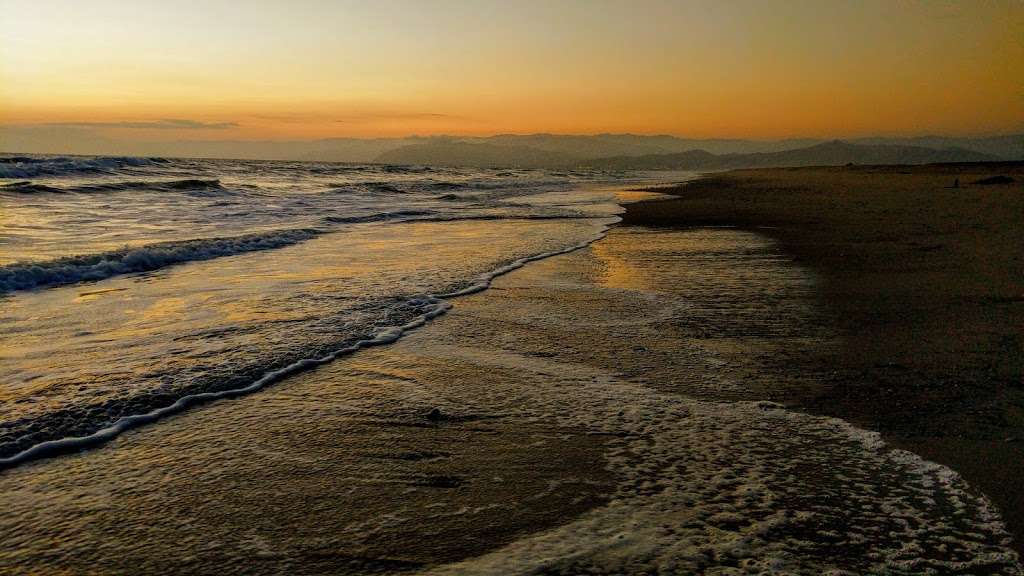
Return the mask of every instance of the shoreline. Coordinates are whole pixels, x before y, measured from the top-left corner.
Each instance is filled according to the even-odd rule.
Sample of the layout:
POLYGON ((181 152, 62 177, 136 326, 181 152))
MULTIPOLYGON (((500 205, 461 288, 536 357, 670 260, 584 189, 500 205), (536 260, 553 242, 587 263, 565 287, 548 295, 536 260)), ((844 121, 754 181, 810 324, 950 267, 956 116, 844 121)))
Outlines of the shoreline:
POLYGON ((1024 473, 1024 348, 1024 229, 1019 216, 1024 213, 1024 162, 999 164, 742 170, 709 175, 698 181, 656 191, 676 197, 627 205, 620 224, 681 229, 708 226, 729 226, 762 234, 778 242, 782 250, 822 278, 817 295, 827 323, 839 332, 839 346, 812 349, 804 385, 777 390, 773 398, 802 411, 845 419, 881 434, 888 442, 955 469, 996 503, 1015 538, 1015 549, 1024 553, 1024 498, 1017 486, 1024 473), (977 183, 987 177, 1009 175, 1015 182, 991 185, 977 183))
POLYGON ((238 387, 214 391, 196 392, 182 396, 170 404, 142 413, 123 416, 112 423, 85 435, 62 437, 43 441, 8 455, 0 455, 0 473, 28 462, 89 449, 111 441, 127 431, 158 422, 166 418, 208 403, 255 393, 278 382, 316 367, 330 363, 364 349, 394 343, 410 331, 420 328, 446 313, 452 306, 450 301, 486 290, 495 279, 514 271, 529 263, 580 250, 605 237, 612 226, 620 220, 618 216, 589 218, 601 222, 599 232, 578 243, 550 251, 520 257, 471 279, 465 287, 449 292, 417 296, 407 301, 422 312, 402 325, 384 327, 368 337, 344 345, 323 355, 298 359, 279 368, 266 371, 257 378, 238 387))
POLYGON ((876 434, 841 421, 792 411, 763 398, 802 354, 786 352, 807 343, 832 341, 829 331, 817 331, 813 274, 780 254, 778 246, 762 235, 726 229, 677 231, 617 226, 588 248, 542 260, 497 279, 491 289, 461 298, 448 314, 388 346, 375 347, 285 380, 259 394, 199 406, 160 425, 137 428, 94 450, 24 464, 0 475, 0 536, 12 545, 0 553, 0 566, 60 569, 69 573, 166 573, 169 565, 194 574, 354 573, 634 573, 668 569, 690 574, 726 568, 811 574, 840 569, 860 573, 915 567, 1002 573, 1018 564, 989 505, 949 470, 883 444, 876 434))
MULTIPOLYGON (((759 229, 630 226, 627 222, 586 247, 546 258, 495 279, 492 288, 460 297, 448 313, 386 346, 377 346, 289 377, 257 394, 211 403, 175 415, 170 422, 134 429, 92 450, 27 463, 0 473, 0 537, 12 545, 0 553, 0 567, 52 568, 72 573, 164 573, 170 565, 194 573, 521 573, 642 572, 665 566, 692 574, 723 567, 814 574, 834 569, 865 573, 895 568, 897 572, 1020 569, 992 504, 954 471, 888 443, 868 427, 804 410, 789 399, 812 397, 825 374, 821 354, 841 355, 841 332, 820 304, 823 277, 759 229)), ((634 211, 673 201, 625 206, 634 211)))

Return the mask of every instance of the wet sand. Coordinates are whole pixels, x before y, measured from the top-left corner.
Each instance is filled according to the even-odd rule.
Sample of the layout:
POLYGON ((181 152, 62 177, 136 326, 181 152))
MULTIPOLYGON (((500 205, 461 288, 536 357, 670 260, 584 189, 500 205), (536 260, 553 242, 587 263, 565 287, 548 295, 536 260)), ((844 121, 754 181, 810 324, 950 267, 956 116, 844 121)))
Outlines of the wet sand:
POLYGON ((317 574, 429 572, 465 574, 526 573, 764 573, 821 574, 831 570, 917 574, 930 567, 942 573, 1016 574, 1019 568, 993 509, 952 472, 880 443, 877 436, 834 419, 796 413, 763 399, 794 394, 818 376, 817 351, 843 345, 817 302, 821 279, 764 236, 734 229, 666 230, 622 226, 588 248, 534 263, 500 278, 485 292, 454 300, 452 311, 391 345, 372 348, 276 384, 252 396, 216 402, 127 433, 97 449, 20 466, 0 472, 0 572, 38 574, 317 574))
POLYGON ((624 224, 682 228, 713 225, 751 230, 777 240, 785 253, 814 272, 821 280, 817 295, 824 325, 835 329, 839 338, 828 345, 816 344, 803 351, 804 362, 794 374, 805 382, 773 392, 772 397, 801 410, 841 417, 882 433, 887 440, 956 469, 993 498, 1016 535, 1017 550, 1024 548, 1024 385, 1024 163, 906 167, 856 167, 750 170, 711 175, 699 183, 657 191, 678 195, 678 199, 629 205, 624 224), (1016 181, 985 185, 977 182, 995 176, 1007 176, 1016 181))

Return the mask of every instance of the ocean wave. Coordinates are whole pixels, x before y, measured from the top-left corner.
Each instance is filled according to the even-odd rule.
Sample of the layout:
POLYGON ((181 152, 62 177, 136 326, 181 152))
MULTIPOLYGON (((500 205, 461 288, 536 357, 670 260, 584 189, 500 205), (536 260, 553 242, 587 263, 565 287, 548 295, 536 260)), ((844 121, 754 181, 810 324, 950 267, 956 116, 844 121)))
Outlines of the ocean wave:
POLYGON ((436 212, 417 210, 401 210, 399 211, 385 212, 373 214, 357 216, 326 216, 323 220, 329 223, 343 224, 360 223, 376 222, 433 215, 436 212))
POLYGON ((571 219, 590 218, 590 216, 576 213, 570 214, 479 214, 475 215, 455 214, 440 215, 423 218, 416 218, 415 221, 420 222, 444 222, 467 221, 487 221, 510 220, 558 220, 571 219))
POLYGON ((553 179, 545 179, 520 177, 513 176, 494 179, 483 179, 479 178, 463 181, 435 181, 424 184, 423 188, 436 191, 457 190, 489 191, 494 190, 511 190, 518 191, 535 189, 539 191, 543 191, 551 187, 565 188, 567 184, 565 178, 553 179))
POLYGON ((395 165, 385 164, 377 166, 379 170, 388 173, 404 173, 415 174, 430 173, 438 171, 440 170, 434 167, 419 165, 395 165))
MULTIPOLYGON (((519 258, 463 284, 461 288, 438 294, 423 294, 397 299, 388 308, 388 325, 375 324, 369 332, 345 341, 334 350, 315 350, 313 355, 288 359, 285 364, 276 363, 249 381, 234 380, 221 387, 193 389, 176 398, 161 394, 151 396, 149 401, 140 400, 140 404, 128 401, 124 409, 143 408, 142 412, 128 413, 109 420, 87 423, 88 431, 77 430, 73 433, 63 427, 74 424, 75 419, 71 413, 53 415, 58 422, 44 422, 38 439, 31 434, 23 435, 11 443, 0 442, 0 471, 29 461, 83 449, 107 442, 127 430, 151 423, 194 406, 220 399, 252 394, 286 377, 327 363, 365 348, 393 343, 409 331, 420 327, 449 310, 452 305, 448 300, 487 289, 493 280, 531 262, 581 249, 604 237, 611 224, 606 224, 600 231, 582 242, 558 249, 519 258)), ((87 412, 94 416, 104 410, 87 408, 87 412)), ((5 425, 9 428, 15 423, 0 423, 0 431, 5 425)), ((248 370, 240 370, 239 375, 250 374, 248 370)), ((117 409, 108 404, 107 409, 117 409)))
POLYGON ((36 183, 29 181, 19 181, 7 184, 0 185, 0 192, 13 192, 21 194, 48 193, 64 193, 66 190, 56 187, 36 183))
POLYGON ((182 180, 160 181, 124 181, 104 183, 97 183, 74 186, 61 187, 29 181, 21 181, 0 186, 0 191, 7 191, 25 194, 34 193, 89 193, 114 192, 136 190, 171 191, 211 191, 224 189, 219 180, 184 179, 182 180))
POLYGON ((393 194, 404 194, 408 192, 396 186, 394 182, 368 181, 352 182, 346 183, 342 182, 327 184, 331 192, 347 192, 353 189, 365 189, 371 192, 393 194))
POLYGON ((47 157, 8 156, 0 158, 0 178, 31 178, 41 176, 59 176, 88 173, 104 173, 127 167, 137 167, 146 166, 156 163, 163 163, 167 161, 159 158, 119 157, 47 157))
POLYGON ((327 216, 323 218, 324 222, 334 224, 344 224, 382 222, 442 222, 475 221, 522 220, 551 220, 589 218, 589 216, 577 213, 565 214, 462 214, 458 213, 442 214, 430 211, 405 210, 358 216, 327 216))
POLYGON ((130 181, 94 184, 80 186, 70 189, 71 191, 84 192, 120 191, 146 189, 161 190, 184 191, 224 189, 219 180, 215 179, 210 180, 196 179, 184 179, 168 181, 130 181))
POLYGON ((518 177, 510 173, 504 173, 504 176, 496 179, 478 177, 465 180, 403 179, 404 180, 381 181, 375 180, 331 183, 327 185, 331 192, 348 192, 354 190, 364 190, 372 193, 403 194, 413 193, 440 194, 439 199, 462 199, 456 192, 463 194, 490 192, 503 192, 517 194, 531 190, 542 192, 555 187, 563 188, 567 185, 564 179, 543 179, 518 177))
POLYGON ((0 470, 42 457, 79 450, 111 440, 127 430, 157 421, 167 416, 181 412, 190 407, 221 399, 247 395, 255 392, 286 377, 335 360, 364 348, 389 344, 399 339, 406 332, 420 327, 450 309, 451 304, 441 299, 429 296, 422 296, 407 300, 405 307, 415 310, 415 315, 402 325, 380 327, 367 337, 321 356, 297 360, 277 369, 266 372, 258 379, 240 387, 214 391, 192 393, 182 396, 171 404, 153 409, 148 412, 121 417, 109 424, 85 436, 64 437, 40 442, 10 456, 0 457, 0 470))
POLYGON ((364 184, 364 186, 375 192, 392 193, 402 194, 406 192, 392 184, 381 182, 368 182, 364 184))
POLYGON ((105 253, 74 256, 39 262, 23 262, 0 266, 0 294, 36 288, 51 287, 87 281, 96 281, 124 274, 151 271, 184 262, 206 260, 243 253, 284 247, 308 240, 324 232, 316 229, 291 229, 232 237, 212 238, 157 243, 136 247, 129 247, 105 253))
POLYGON ((432 182, 426 185, 426 189, 427 188, 434 190, 453 190, 462 189, 467 187, 466 183, 443 181, 438 181, 436 182, 432 182))

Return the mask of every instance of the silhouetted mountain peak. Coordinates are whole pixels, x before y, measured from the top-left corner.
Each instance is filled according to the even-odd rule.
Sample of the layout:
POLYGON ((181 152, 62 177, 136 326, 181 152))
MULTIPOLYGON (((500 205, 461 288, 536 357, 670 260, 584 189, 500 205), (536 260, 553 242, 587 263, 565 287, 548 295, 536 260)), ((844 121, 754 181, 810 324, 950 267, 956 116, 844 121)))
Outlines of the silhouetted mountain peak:
POLYGON ((741 154, 714 155, 701 150, 694 150, 681 153, 649 155, 629 157, 619 156, 590 161, 586 165, 600 168, 639 169, 712 170, 716 169, 799 166, 858 164, 921 164, 945 162, 970 162, 999 160, 1000 158, 971 150, 952 148, 939 149, 914 146, 887 144, 875 145, 857 144, 836 140, 800 148, 776 152, 741 154))

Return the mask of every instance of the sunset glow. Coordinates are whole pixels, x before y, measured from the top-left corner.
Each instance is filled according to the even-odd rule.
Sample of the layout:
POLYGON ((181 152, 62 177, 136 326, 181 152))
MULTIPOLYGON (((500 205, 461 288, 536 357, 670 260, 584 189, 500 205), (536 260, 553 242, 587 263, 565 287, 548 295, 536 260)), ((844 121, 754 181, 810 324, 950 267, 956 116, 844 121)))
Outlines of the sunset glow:
POLYGON ((926 574, 1024 575, 1024 0, 0 0, 0 574, 91 576, 469 575, 926 574))
POLYGON ((1014 1, 948 3, 944 2, 645 2, 278 2, 174 1, 100 2, 1 0, 6 30, 0 42, 0 121, 9 126, 89 129, 116 139, 301 139, 448 134, 635 132, 708 137, 758 137, 1008 133, 1024 126, 1024 4, 1014 1))

